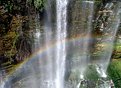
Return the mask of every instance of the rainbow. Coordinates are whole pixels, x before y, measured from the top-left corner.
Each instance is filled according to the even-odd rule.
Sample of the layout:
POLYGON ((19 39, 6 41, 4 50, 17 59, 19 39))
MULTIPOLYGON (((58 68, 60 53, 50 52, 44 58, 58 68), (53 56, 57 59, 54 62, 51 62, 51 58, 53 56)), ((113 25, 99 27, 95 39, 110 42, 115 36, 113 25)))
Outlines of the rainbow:
MULTIPOLYGON (((53 49, 57 46, 60 41, 58 42, 52 42, 48 44, 48 47, 46 47, 46 45, 42 47, 37 50, 31 55, 27 58, 25 60, 23 63, 25 63, 32 59, 33 58, 39 55, 40 56, 47 52, 48 50, 52 50, 53 49)), ((100 36, 94 35, 86 35, 82 34, 84 35, 80 34, 75 37, 73 37, 69 39, 61 40, 62 43, 66 42, 64 43, 68 44, 74 41, 76 41, 74 42, 81 40, 82 39, 86 39, 84 38, 90 37, 95 38, 93 37, 97 38, 100 36)))
MULTIPOLYGON (((15 69, 10 72, 9 75, 8 75, 3 79, 6 80, 13 75, 14 75, 14 73, 18 71, 18 70, 24 68, 22 67, 28 63, 26 62, 28 62, 35 59, 36 56, 40 56, 39 60, 40 58, 41 60, 41 56, 47 52, 48 50, 52 50, 53 49, 57 47, 55 46, 57 46, 59 42, 51 42, 50 45, 49 43, 47 48, 46 45, 42 47, 37 50, 31 55, 27 58, 25 58, 25 60, 21 63, 17 65, 15 69)), ((84 35, 80 34, 76 36, 69 39, 61 40, 62 43, 64 43, 68 44, 73 42, 74 40, 75 42, 85 38, 89 37, 89 36, 82 34, 84 35)), ((95 38, 94 37, 96 38, 101 36, 94 35, 90 35, 91 38, 95 38)))

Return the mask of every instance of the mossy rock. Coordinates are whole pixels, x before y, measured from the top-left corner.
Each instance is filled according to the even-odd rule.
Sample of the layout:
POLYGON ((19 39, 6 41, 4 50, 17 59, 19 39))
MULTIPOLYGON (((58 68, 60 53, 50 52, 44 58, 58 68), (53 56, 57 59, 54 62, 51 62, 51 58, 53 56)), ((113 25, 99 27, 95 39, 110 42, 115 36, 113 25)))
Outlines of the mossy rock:
POLYGON ((96 70, 96 67, 93 65, 89 65, 86 70, 85 73, 85 79, 95 81, 97 81, 99 77, 99 75, 96 70))

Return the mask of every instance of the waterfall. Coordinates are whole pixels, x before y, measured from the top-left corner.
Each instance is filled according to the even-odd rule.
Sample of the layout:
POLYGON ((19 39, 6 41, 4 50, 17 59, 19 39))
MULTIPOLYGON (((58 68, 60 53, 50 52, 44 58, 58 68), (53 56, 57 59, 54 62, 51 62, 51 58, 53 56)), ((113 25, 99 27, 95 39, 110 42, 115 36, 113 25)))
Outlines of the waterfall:
MULTIPOLYGON (((90 59, 90 43, 91 37, 92 27, 92 23, 94 12, 94 1, 93 0, 91 1, 82 1, 82 5, 83 3, 82 8, 82 15, 83 19, 85 19, 86 20, 87 18, 86 26, 87 25, 85 28, 83 24, 82 28, 84 28, 83 31, 84 29, 85 37, 80 39, 78 43, 79 43, 83 44, 79 46, 80 50, 83 51, 79 58, 81 59, 79 60, 81 64, 80 64, 78 68, 80 69, 80 78, 82 78, 82 74, 83 75, 85 70, 89 63, 90 59), (87 11, 88 8, 89 11, 87 11)), ((84 24, 84 22, 81 23, 84 24)))
POLYGON ((56 70, 56 81, 55 79, 56 84, 56 88, 64 88, 64 80, 65 68, 66 54, 66 47, 65 43, 66 45, 65 41, 67 34, 67 29, 66 31, 67 25, 67 5, 68 1, 66 0, 56 0, 56 8, 57 18, 56 23, 57 21, 57 29, 56 34, 57 44, 55 56, 56 56, 56 67, 57 65, 56 70))
POLYGON ((107 3, 105 7, 107 9, 108 13, 104 12, 105 16, 103 16, 103 18, 106 17, 108 18, 107 21, 106 21, 101 24, 105 25, 103 24, 107 25, 101 29, 100 29, 103 33, 103 35, 102 36, 99 44, 103 45, 101 46, 101 50, 99 50, 103 53, 98 57, 99 61, 95 64, 99 65, 97 67, 97 71, 98 71, 101 77, 107 77, 106 73, 108 66, 110 62, 111 56, 113 51, 113 47, 117 31, 118 31, 118 28, 120 24, 120 15, 121 11, 120 6, 121 3, 120 2, 114 7, 116 8, 113 8, 110 12, 110 9, 113 5, 113 3, 107 3))
MULTIPOLYGON (((55 28, 51 25, 53 25, 52 22, 53 22, 52 19, 52 2, 51 0, 47 0, 47 3, 45 5, 45 13, 44 28, 43 33, 40 32, 40 28, 38 24, 36 27, 36 31, 35 36, 36 37, 35 46, 36 49, 40 47, 41 49, 44 45, 47 51, 46 52, 46 53, 40 56, 37 56, 37 57, 39 61, 37 62, 42 63, 38 66, 40 67, 33 67, 33 72, 35 68, 38 68, 40 71, 40 86, 43 88, 64 88, 64 80, 65 70, 66 52, 66 46, 67 26, 67 5, 68 1, 66 0, 57 0, 56 3, 56 29, 54 33, 53 28, 55 28), (55 48, 53 49, 49 49, 50 45, 54 42, 56 42, 55 48), (44 42, 43 44, 41 43, 44 42)), ((38 15, 36 19, 37 20, 36 23, 39 23, 37 19, 40 19, 38 15)), ((34 74, 36 74, 36 69, 35 72, 34 74)), ((37 79, 38 78, 34 79, 37 80, 37 79)))
MULTIPOLYGON (((53 40, 52 39, 54 38, 52 32, 52 11, 51 4, 51 0, 47 0, 46 7, 45 5, 46 10, 46 14, 47 14, 45 18, 45 23, 44 27, 45 35, 45 41, 46 49, 50 48, 49 47, 49 45, 53 40)), ((47 65, 48 66, 44 69, 43 70, 44 73, 42 73, 46 75, 42 77, 45 81, 46 79, 48 83, 49 84, 44 87, 45 88, 55 88, 54 81, 54 77, 55 73, 54 75, 54 70, 53 63, 54 65, 53 55, 53 51, 52 53, 49 49, 46 54, 46 62, 45 62, 47 65), (46 73, 48 74, 45 74, 46 73)))
MULTIPOLYGON (((71 85, 71 87, 69 88, 79 88, 81 84, 80 84, 81 82, 80 81, 84 79, 85 73, 86 68, 87 68, 89 63, 90 63, 91 58, 90 57, 90 45, 91 37, 92 27, 92 23, 94 11, 94 1, 93 0, 89 1, 80 1, 80 4, 78 5, 83 5, 79 8, 78 6, 80 12, 79 16, 81 13, 81 19, 80 17, 76 17, 79 19, 76 21, 79 21, 79 25, 74 24, 77 26, 75 27, 74 25, 74 28, 72 32, 72 33, 75 32, 75 31, 78 26, 78 30, 77 31, 79 30, 80 34, 78 35, 82 35, 79 39, 75 39, 69 43, 67 44, 71 46, 67 47, 72 49, 71 50, 69 49, 68 53, 71 53, 71 57, 69 57, 69 60, 73 60, 69 62, 73 63, 71 65, 71 72, 69 78, 69 85, 71 85)), ((77 14, 76 16, 78 16, 77 14)), ((75 33, 77 34, 77 32, 75 33)), ((75 22, 75 19, 74 20, 75 22)))
POLYGON ((0 88, 5 88, 5 83, 3 83, 5 82, 1 83, 0 88))

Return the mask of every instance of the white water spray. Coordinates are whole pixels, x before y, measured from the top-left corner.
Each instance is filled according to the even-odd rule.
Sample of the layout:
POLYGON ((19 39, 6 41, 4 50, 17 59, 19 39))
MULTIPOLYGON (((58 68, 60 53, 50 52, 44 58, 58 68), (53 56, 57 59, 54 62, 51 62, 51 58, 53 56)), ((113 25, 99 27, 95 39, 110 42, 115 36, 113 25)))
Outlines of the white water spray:
POLYGON ((55 52, 56 58, 56 67, 57 65, 56 70, 56 77, 55 81, 56 83, 56 87, 54 88, 64 88, 64 80, 65 68, 66 54, 66 48, 65 41, 67 34, 67 29, 66 31, 67 25, 67 6, 68 0, 56 0, 56 5, 57 21, 56 19, 57 25, 57 30, 56 35, 57 41, 56 54, 55 52))
MULTIPOLYGON (((102 47, 100 51, 102 51, 102 53, 99 58, 100 59, 97 63, 99 67, 98 66, 97 70, 99 73, 101 77, 106 77, 106 73, 108 66, 110 62, 111 56, 113 51, 113 47, 117 31, 118 31, 118 28, 120 24, 120 15, 121 17, 120 12, 121 14, 120 5, 121 3, 119 2, 114 9, 110 12, 109 13, 105 12, 103 13, 108 14, 106 15, 110 17, 108 18, 107 22, 107 26, 103 28, 103 33, 104 33, 102 37, 100 42, 102 45, 102 47)), ((113 3, 109 3, 108 2, 107 9, 109 5, 110 8, 110 4, 113 5, 111 4, 113 3)), ((105 24, 106 22, 104 23, 102 24, 105 24)))

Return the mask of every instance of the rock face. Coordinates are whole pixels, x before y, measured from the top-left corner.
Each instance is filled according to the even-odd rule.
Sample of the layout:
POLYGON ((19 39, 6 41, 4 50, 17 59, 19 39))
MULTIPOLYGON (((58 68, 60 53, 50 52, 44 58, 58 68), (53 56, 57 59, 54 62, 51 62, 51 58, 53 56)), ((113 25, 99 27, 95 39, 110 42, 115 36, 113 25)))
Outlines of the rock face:
POLYGON ((35 20, 36 10, 34 6, 29 3, 27 4, 26 0, 22 1, 24 0, 8 0, 10 1, 3 0, 5 1, 0 1, 0 70, 3 69, 11 71, 7 67, 13 68, 14 64, 17 64, 21 62, 31 54, 32 50, 33 38, 32 34, 34 29, 35 29, 35 20))
MULTIPOLYGON (((8 1, 7 0, 1 1, 0 2, 0 47, 1 45, 0 50, 0 55, 3 55, 9 58, 10 58, 16 54, 17 54, 18 50, 19 48, 20 50, 20 44, 19 46, 17 42, 19 42, 19 44, 24 43, 24 46, 26 42, 28 46, 30 46, 27 42, 21 40, 23 39, 20 38, 23 38, 29 41, 29 35, 33 29, 32 29, 28 26, 33 26, 30 24, 30 20, 32 20, 27 18, 30 18, 35 17, 35 13, 36 13, 34 6, 29 6, 31 5, 27 4, 27 1, 26 0, 22 1, 24 0, 13 0, 15 1, 11 0, 8 1), (16 45, 17 43, 17 47, 16 45)), ((30 53, 30 50, 29 51, 30 53)))
POLYGON ((68 6, 68 30, 69 34, 68 37, 74 37, 79 36, 77 35, 81 33, 80 28, 82 24, 81 23, 82 19, 81 12, 82 8, 81 10, 81 4, 80 0, 74 0, 70 1, 70 2, 68 6))

